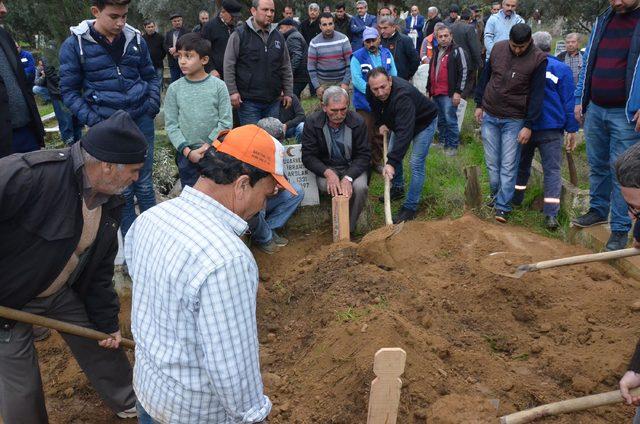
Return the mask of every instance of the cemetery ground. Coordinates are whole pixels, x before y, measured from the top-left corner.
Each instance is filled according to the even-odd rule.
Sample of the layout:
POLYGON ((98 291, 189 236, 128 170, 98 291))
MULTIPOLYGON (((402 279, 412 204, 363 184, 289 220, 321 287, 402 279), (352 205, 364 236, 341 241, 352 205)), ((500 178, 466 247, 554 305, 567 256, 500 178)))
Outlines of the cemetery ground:
MULTIPOLYGON (((640 334, 635 325, 638 313, 630 307, 640 296, 637 282, 624 276, 607 264, 588 264, 530 273, 519 281, 494 274, 482 261, 492 252, 514 251, 529 262, 589 252, 566 243, 570 211, 563 211, 561 229, 553 234, 545 231, 537 199, 543 191, 537 183, 530 188, 523 206, 515 211, 509 225, 494 224, 488 207, 465 213, 463 167, 483 164, 482 146, 467 115, 460 155, 447 159, 440 148, 431 149, 427 164, 427 181, 418 220, 406 223, 402 232, 384 241, 375 241, 375 229, 383 226, 382 209, 376 198, 382 193, 382 179, 374 173, 371 184, 369 218, 353 242, 332 244, 328 202, 325 197, 313 216, 326 215, 326 226, 306 217, 303 210, 286 229, 290 244, 274 256, 255 252, 260 271, 257 314, 261 362, 266 394, 273 400, 272 423, 365 423, 374 354, 381 347, 401 347, 408 353, 400 401, 398 423, 496 423, 501 415, 550 402, 615 389, 640 334)), ((51 423, 122 423, 101 403, 58 334, 37 345, 51 423)), ((546 423, 606 423, 631 421, 633 409, 618 405, 540 421, 546 423)), ((172 148, 161 131, 157 133, 155 183, 165 195, 173 184, 172 148)), ((124 335, 130 337, 130 288, 121 283, 121 324, 124 335)), ((480 180, 487 191, 486 171, 480 180)))

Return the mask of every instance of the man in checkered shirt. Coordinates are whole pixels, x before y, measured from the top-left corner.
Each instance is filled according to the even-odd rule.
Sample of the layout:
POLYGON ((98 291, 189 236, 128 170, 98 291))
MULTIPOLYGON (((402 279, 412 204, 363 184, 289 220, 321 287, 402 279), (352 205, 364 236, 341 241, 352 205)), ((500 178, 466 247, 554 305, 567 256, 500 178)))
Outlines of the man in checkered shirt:
POLYGON ((283 146, 276 140, 254 124, 230 130, 221 142, 216 140, 199 164, 202 175, 193 188, 185 187, 181 195, 146 211, 134 222, 125 239, 125 256, 133 282, 132 331, 137 344, 133 383, 138 400, 139 423, 252 423, 264 421, 271 410, 271 401, 264 395, 259 363, 256 312, 258 273, 256 262, 240 237, 247 229, 246 220, 264 208, 267 198, 276 194, 280 187, 297 194, 283 175, 283 146))

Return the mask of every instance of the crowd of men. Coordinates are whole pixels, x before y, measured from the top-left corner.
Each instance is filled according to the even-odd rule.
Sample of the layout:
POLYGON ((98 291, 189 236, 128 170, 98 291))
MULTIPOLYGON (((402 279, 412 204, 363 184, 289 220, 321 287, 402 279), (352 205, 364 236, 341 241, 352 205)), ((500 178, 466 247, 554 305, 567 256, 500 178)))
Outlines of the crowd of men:
MULTIPOLYGON (((445 16, 430 6, 425 17, 414 4, 404 20, 393 5, 370 13, 366 0, 331 7, 310 3, 301 21, 287 5, 278 23, 273 0, 254 0, 248 12, 235 0, 223 0, 216 16, 201 10, 196 27, 187 31, 181 12, 168 16, 171 29, 161 36, 154 21, 146 21, 142 32, 126 24, 130 0, 92 0, 91 18, 74 25, 59 51, 60 71, 45 64, 38 80, 28 69, 10 34, 0 27, 0 235, 0 304, 91 327, 112 335, 98 344, 65 334, 75 357, 106 404, 122 418, 137 416, 141 422, 261 422, 267 418, 272 404, 264 393, 260 374, 255 309, 258 270, 253 255, 239 237, 248 231, 255 247, 272 255, 289 243, 279 232, 303 200, 304 190, 283 176, 283 140, 295 137, 301 145, 303 164, 315 175, 321 192, 349 197, 351 233, 368 199, 368 184, 375 171, 391 182, 391 198, 403 201, 394 223, 416 218, 427 173, 426 159, 436 134, 446 156, 453 160, 460 148, 459 112, 473 96, 481 132, 490 187, 489 201, 498 222, 507 223, 513 207, 523 202, 535 148, 539 150, 544 171, 544 215, 548 229, 559 227, 562 149, 575 149, 577 131, 583 126, 590 172, 590 210, 573 222, 581 228, 608 222, 612 231, 606 250, 624 249, 633 220, 639 217, 640 82, 636 78, 640 47, 640 0, 611 0, 609 9, 598 17, 583 54, 578 33, 566 35, 566 52, 553 57, 550 33, 534 32, 517 13, 518 0, 501 0, 483 17, 479 7, 451 5, 445 16), (155 124, 163 93, 166 132, 174 148, 183 191, 180 196, 156 206, 152 177, 155 124), (119 346, 118 301, 111 281, 119 228, 124 238, 124 255, 133 283, 132 331, 137 344, 133 371, 119 346), (52 100, 67 149, 44 150, 44 130, 32 93, 52 100), (321 101, 318 110, 306 115, 299 99, 306 88, 321 101), (429 67, 425 86, 417 87, 414 76, 422 64, 429 67), (409 151, 410 178, 406 192, 403 163, 409 151), (163 87, 165 57, 170 71, 170 85, 163 87), (386 137, 390 144, 385 161, 382 145, 386 137)), ((47 416, 31 326, 0 319, 0 414, 5 422, 45 423, 47 416)), ((640 386, 637 357, 621 382, 622 389, 640 386)), ((0 20, 9 12, 0 0, 0 20)), ((640 243, 640 228, 636 225, 634 243, 640 243)), ((622 390, 628 403, 639 402, 622 390)))

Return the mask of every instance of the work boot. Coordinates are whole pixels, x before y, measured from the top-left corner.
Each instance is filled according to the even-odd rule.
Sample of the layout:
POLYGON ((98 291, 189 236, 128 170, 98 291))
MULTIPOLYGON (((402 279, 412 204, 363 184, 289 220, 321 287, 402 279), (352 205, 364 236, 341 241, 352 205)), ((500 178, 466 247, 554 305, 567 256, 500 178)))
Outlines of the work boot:
POLYGON ((612 231, 609 239, 605 247, 605 251, 611 251, 620 250, 626 248, 628 241, 628 233, 626 232, 612 231))
POLYGON ((509 212, 500 210, 496 210, 495 213, 495 220, 500 223, 507 223, 509 212))
POLYGON ((278 234, 273 230, 272 231, 272 240, 277 246, 282 247, 286 246, 289 242, 288 238, 283 237, 278 234))
POLYGON ((560 225, 556 217, 554 216, 546 216, 545 219, 545 226, 548 230, 553 231, 557 230, 558 229, 560 225))
POLYGON ((594 209, 590 209, 587 213, 571 221, 573 225, 581 228, 585 228, 607 223, 607 218, 600 216, 594 209))
POLYGON ((279 247, 274 241, 273 239, 269 241, 269 242, 261 244, 256 243, 258 249, 267 254, 273 254, 278 252, 280 248, 279 247))
POLYGON ((417 212, 406 208, 402 207, 396 216, 393 217, 393 224, 397 224, 401 222, 408 221, 415 219, 417 212))
MULTIPOLYGON (((404 187, 391 187, 390 192, 390 199, 391 201, 398 200, 402 199, 404 197, 405 193, 404 187)), ((384 204, 384 195, 379 196, 379 201, 384 204)))

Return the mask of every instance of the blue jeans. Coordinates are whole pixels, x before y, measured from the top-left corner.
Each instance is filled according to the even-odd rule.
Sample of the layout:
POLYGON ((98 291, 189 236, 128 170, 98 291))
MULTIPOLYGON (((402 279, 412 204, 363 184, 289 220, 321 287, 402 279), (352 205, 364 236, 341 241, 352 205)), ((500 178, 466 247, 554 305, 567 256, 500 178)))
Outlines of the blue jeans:
POLYGON ((183 74, 179 66, 176 64, 175 66, 169 65, 170 70, 171 82, 172 83, 179 79, 183 76, 183 74))
POLYGON ((60 98, 51 96, 49 91, 46 87, 40 86, 33 86, 33 93, 39 96, 45 101, 51 101, 59 128, 62 140, 65 144, 70 145, 80 140, 82 136, 82 130, 83 126, 79 123, 77 119, 63 103, 60 98))
POLYGON ((136 403, 136 408, 138 416, 138 424, 158 424, 158 422, 153 419, 146 411, 138 401, 136 403))
POLYGON ((301 137, 304 127, 304 122, 300 122, 295 128, 287 128, 285 138, 289 139, 295 137, 296 141, 296 143, 300 143, 301 141, 301 137))
POLYGON ((627 212, 627 205, 621 194, 620 187, 615 174, 614 165, 618 156, 640 140, 640 133, 634 131, 634 123, 628 123, 624 108, 615 108, 607 109, 590 102, 587 110, 584 127, 588 161, 590 170, 589 180, 590 184, 590 208, 595 210, 601 217, 608 217, 610 212, 610 223, 611 231, 622 232, 628 232, 631 227, 631 221, 627 212))
POLYGON ((271 231, 283 227, 298 207, 304 197, 304 191, 302 187, 295 182, 291 182, 291 184, 298 194, 297 197, 285 190, 281 191, 278 195, 267 199, 266 207, 248 221, 252 240, 259 244, 266 244, 270 242, 273 236, 271 231))
POLYGON ((146 114, 136 120, 136 123, 146 139, 148 144, 147 156, 140 172, 138 180, 129 186, 123 193, 126 202, 122 212, 121 232, 124 237, 137 216, 135 211, 134 196, 138 201, 138 205, 141 213, 152 207, 156 204, 155 194, 153 185, 152 174, 154 155, 154 119, 146 114))
POLYGON ((457 148, 459 145, 459 132, 456 111, 457 113, 457 107, 453 106, 451 98, 443 95, 432 97, 438 109, 438 130, 440 138, 440 141, 445 148, 457 148))
POLYGON ((496 118, 485 112, 482 123, 481 130, 485 155, 485 161, 488 171, 491 196, 495 198, 495 210, 509 212, 512 208, 510 203, 514 194, 520 155, 520 145, 517 140, 518 134, 523 127, 524 119, 496 118))
MULTIPOLYGON (((426 176, 425 166, 430 144, 433 140, 437 124, 435 119, 429 126, 414 136, 412 143, 412 149, 410 161, 411 173, 411 178, 408 191, 403 206, 406 209, 417 211, 423 188, 426 176)), ((402 164, 395 169, 395 174, 391 184, 395 188, 404 188, 404 181, 402 164)), ((389 145, 389 150, 392 150, 396 134, 392 133, 389 145)))
POLYGON ((281 100, 279 99, 271 103, 264 103, 247 100, 243 100, 238 110, 240 125, 256 124, 261 119, 267 117, 273 117, 278 118, 280 113, 280 104, 281 100))
POLYGON ((193 187, 198 179, 200 175, 197 165, 192 162, 181 153, 177 151, 176 158, 176 164, 178 168, 180 181, 182 188, 189 186, 193 187))
POLYGON ((534 131, 529 142, 521 147, 521 153, 517 177, 513 199, 513 204, 521 204, 524 198, 526 188, 530 175, 531 166, 536 147, 539 149, 542 162, 544 181, 544 202, 543 211, 544 215, 556 217, 560 208, 560 198, 562 187, 561 169, 563 157, 562 151, 564 134, 564 130, 551 130, 549 131, 534 131))

